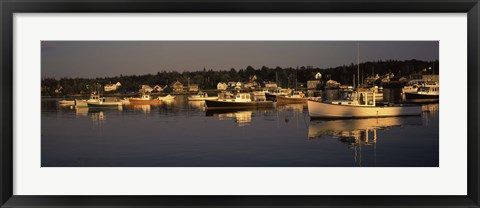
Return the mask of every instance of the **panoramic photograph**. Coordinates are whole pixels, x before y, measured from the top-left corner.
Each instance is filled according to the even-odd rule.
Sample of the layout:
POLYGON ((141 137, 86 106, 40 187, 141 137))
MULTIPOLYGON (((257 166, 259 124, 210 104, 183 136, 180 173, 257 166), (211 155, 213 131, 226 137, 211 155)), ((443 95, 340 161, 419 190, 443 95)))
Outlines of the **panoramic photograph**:
POLYGON ((41 41, 41 167, 439 167, 439 41, 41 41))

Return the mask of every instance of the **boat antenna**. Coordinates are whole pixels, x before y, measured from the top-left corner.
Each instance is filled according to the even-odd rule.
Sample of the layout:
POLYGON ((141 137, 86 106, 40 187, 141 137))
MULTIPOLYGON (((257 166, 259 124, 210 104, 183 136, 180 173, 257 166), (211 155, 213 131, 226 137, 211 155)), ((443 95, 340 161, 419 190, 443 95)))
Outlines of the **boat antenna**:
POLYGON ((432 78, 433 81, 433 79, 435 68, 435 59, 433 62, 432 78))
POLYGON ((276 69, 276 81, 277 87, 279 87, 278 80, 278 71, 276 69))
POLYGON ((355 89, 355 74, 353 74, 353 86, 355 89))
POLYGON ((360 82, 359 78, 360 80, 360 75, 358 74, 360 74, 359 59, 359 44, 357 41, 357 89, 359 84, 360 86, 360 82))
POLYGON ((295 71, 296 72, 295 77, 295 92, 297 89, 297 79, 298 69, 298 65, 295 71))

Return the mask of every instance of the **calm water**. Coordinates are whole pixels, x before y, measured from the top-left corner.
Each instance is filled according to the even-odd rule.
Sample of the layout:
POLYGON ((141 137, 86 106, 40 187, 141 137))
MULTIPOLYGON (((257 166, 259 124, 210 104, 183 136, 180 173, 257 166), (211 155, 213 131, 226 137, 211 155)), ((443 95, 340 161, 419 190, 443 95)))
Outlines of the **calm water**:
MULTIPOLYGON (((121 108, 98 110, 85 108, 79 109, 58 106, 57 99, 42 99, 42 167, 96 167, 100 166, 113 167, 355 167, 359 166, 394 167, 437 167, 439 163, 439 104, 424 105, 425 112, 421 116, 363 119, 325 120, 310 120, 306 106, 301 104, 281 105, 269 110, 215 111, 205 111, 204 101, 188 102, 185 96, 177 96, 173 102, 155 106, 145 105, 125 106, 121 108)), ((385 90, 385 98, 398 101, 399 97, 396 92, 385 90)))

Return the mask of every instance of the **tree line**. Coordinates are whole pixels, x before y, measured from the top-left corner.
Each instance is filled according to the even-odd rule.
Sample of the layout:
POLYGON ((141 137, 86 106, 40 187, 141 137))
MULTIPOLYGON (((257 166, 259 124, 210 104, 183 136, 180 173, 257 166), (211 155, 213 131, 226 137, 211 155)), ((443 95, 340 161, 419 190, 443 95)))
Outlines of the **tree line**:
MULTIPOLYGON (((289 67, 284 68, 280 67, 272 67, 263 66, 259 68, 248 66, 244 69, 238 69, 232 68, 228 70, 223 70, 217 71, 204 69, 197 71, 186 71, 182 72, 172 71, 160 71, 155 74, 135 75, 94 78, 62 78, 58 79, 52 78, 42 78, 42 96, 51 96, 88 95, 91 91, 109 84, 114 84, 120 82, 122 86, 116 91, 123 93, 136 92, 140 89, 141 85, 160 86, 169 86, 176 81, 179 81, 186 86, 188 83, 193 84, 198 84, 200 89, 216 89, 218 82, 249 82, 251 77, 255 75, 258 83, 271 82, 277 82, 280 87, 292 87, 297 83, 307 83, 308 80, 313 80, 316 73, 321 72, 323 81, 331 79, 339 82, 344 85, 353 85, 353 77, 357 75, 358 68, 356 64, 352 63, 351 64, 328 68, 321 68, 309 66, 289 67)), ((409 77, 409 75, 417 73, 434 74, 439 74, 438 66, 439 62, 425 61, 412 59, 403 61, 395 60, 390 60, 370 62, 365 62, 360 64, 360 80, 376 74, 381 75, 392 73, 397 76, 409 77)))

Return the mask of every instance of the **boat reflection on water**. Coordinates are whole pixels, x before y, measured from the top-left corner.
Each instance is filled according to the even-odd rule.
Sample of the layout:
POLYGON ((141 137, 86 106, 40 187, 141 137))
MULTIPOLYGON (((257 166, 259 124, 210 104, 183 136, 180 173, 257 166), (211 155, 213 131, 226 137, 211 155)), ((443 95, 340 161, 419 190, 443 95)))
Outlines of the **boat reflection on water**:
POLYGON ((106 113, 108 111, 121 111, 124 109, 120 106, 119 108, 75 108, 76 118, 83 117, 90 117, 94 126, 102 127, 107 118, 106 113))
POLYGON ((437 122, 439 114, 439 104, 437 103, 435 104, 426 104, 422 105, 422 118, 424 122, 427 126, 431 124, 431 122, 437 122))
POLYGON ((437 103, 429 103, 431 104, 426 104, 422 105, 422 111, 425 112, 438 112, 439 110, 439 104, 437 103))
POLYGON ((84 117, 88 116, 89 109, 87 108, 75 108, 76 116, 79 117, 84 117))
POLYGON ((368 140, 368 135, 369 131, 373 132, 374 130, 383 129, 394 127, 402 125, 402 117, 387 117, 383 118, 378 118, 356 119, 323 120, 311 120, 309 124, 308 131, 308 139, 320 138, 324 136, 330 136, 344 138, 348 137, 353 139, 355 143, 360 142, 360 137, 361 133, 367 134, 365 137, 366 140, 365 143, 372 142, 368 140))
POLYGON ((238 127, 242 127, 247 126, 251 124, 252 120, 253 111, 245 110, 229 110, 223 109, 221 110, 207 110, 206 112, 206 116, 214 116, 218 118, 220 120, 229 120, 233 119, 238 127))
POLYGON ((289 104, 277 103, 276 108, 277 111, 279 112, 288 111, 292 111, 296 113, 303 112, 304 110, 307 106, 307 104, 305 103, 289 104))
POLYGON ((190 108, 197 109, 201 109, 199 110, 205 111, 205 101, 189 101, 188 104, 190 108))
POLYGON ((106 111, 123 111, 123 108, 125 107, 119 106, 118 107, 108 108, 87 108, 89 107, 74 108, 75 110, 75 115, 78 117, 85 117, 89 115, 89 114, 93 114, 102 112, 102 113, 106 111))
POLYGON ((151 105, 149 104, 134 104, 132 105, 131 105, 134 111, 138 111, 139 110, 145 113, 145 114, 149 114, 151 110, 151 105))
POLYGON ((374 160, 376 160, 376 145, 379 139, 376 131, 387 131, 392 128, 400 127, 404 125, 422 125, 422 118, 418 116, 411 116, 407 117, 392 117, 376 118, 354 119, 326 120, 311 120, 308 127, 308 139, 329 138, 336 138, 341 142, 347 144, 354 152, 354 161, 357 166, 362 166, 362 147, 367 148, 372 148, 375 153, 374 160))

